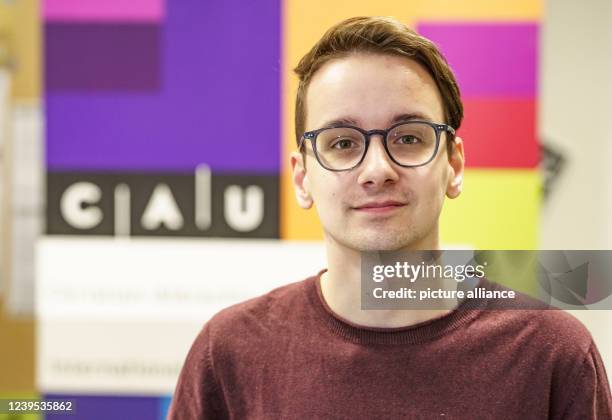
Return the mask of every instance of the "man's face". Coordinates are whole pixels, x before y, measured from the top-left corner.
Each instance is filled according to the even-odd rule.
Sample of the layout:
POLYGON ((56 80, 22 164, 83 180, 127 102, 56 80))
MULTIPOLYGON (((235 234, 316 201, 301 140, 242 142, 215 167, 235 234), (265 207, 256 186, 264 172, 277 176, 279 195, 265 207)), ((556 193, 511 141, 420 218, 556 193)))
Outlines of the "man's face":
MULTIPOLYGON (((463 168, 463 151, 460 139, 450 160, 446 152, 446 136, 442 134, 439 150, 433 161, 422 167, 406 168, 393 163, 384 149, 382 136, 372 136, 366 156, 360 165, 348 171, 334 172, 325 169, 316 161, 310 142, 306 143, 307 156, 305 162, 299 153, 293 153, 294 182, 299 204, 306 209, 315 203, 327 240, 360 251, 411 249, 433 249, 438 247, 438 221, 445 195, 454 198, 460 193, 463 168)), ((306 131, 324 127, 333 121, 342 120, 366 130, 387 128, 396 123, 401 116, 416 116, 416 119, 444 123, 442 101, 434 80, 420 64, 407 58, 375 54, 353 54, 326 63, 315 73, 307 90, 306 103, 307 117, 305 123, 306 131)))

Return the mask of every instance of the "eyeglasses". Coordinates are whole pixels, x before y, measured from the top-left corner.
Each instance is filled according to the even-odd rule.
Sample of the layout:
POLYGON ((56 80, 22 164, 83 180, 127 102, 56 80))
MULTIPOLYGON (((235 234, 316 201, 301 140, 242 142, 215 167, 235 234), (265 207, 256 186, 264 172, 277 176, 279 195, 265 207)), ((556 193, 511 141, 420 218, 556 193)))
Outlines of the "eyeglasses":
POLYGON ((371 135, 381 135, 384 139, 383 145, 388 155, 393 162, 402 167, 416 167, 425 165, 432 161, 438 150, 442 132, 447 132, 454 136, 455 130, 447 124, 438 124, 425 121, 410 121, 396 124, 385 130, 377 129, 367 131, 355 126, 344 125, 322 128, 304 133, 299 144, 300 151, 306 140, 311 141, 315 156, 320 165, 331 171, 346 171, 357 167, 364 159, 370 143, 371 135))

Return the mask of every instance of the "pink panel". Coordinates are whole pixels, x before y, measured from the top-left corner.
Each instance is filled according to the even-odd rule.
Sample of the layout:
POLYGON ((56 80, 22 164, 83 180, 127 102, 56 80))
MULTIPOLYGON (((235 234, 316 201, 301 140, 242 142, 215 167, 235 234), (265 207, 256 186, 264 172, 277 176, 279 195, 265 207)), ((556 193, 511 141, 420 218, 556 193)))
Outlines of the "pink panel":
POLYGON ((46 21, 107 21, 160 22, 163 18, 165 13, 164 0, 43 0, 43 16, 46 21))
POLYGON ((463 97, 501 96, 534 98, 537 94, 538 48, 538 38, 539 28, 537 22, 425 22, 418 25, 419 33, 435 42, 446 57, 458 80, 461 92, 463 97))

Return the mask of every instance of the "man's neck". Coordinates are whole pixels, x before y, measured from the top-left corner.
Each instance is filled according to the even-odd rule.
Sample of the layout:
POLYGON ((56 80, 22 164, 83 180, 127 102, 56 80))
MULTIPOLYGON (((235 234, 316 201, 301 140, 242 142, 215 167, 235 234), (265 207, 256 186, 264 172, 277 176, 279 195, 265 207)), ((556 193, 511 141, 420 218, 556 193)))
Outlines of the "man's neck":
MULTIPOLYGON (((330 238, 326 238, 328 267, 327 271, 321 275, 321 290, 326 303, 333 312, 354 324, 370 327, 391 328, 410 326, 436 318, 448 313, 453 310, 454 306, 432 309, 380 310, 361 310, 361 264, 362 252, 342 245, 330 238)), ((440 249, 437 239, 412 249, 427 249, 431 250, 440 249)))

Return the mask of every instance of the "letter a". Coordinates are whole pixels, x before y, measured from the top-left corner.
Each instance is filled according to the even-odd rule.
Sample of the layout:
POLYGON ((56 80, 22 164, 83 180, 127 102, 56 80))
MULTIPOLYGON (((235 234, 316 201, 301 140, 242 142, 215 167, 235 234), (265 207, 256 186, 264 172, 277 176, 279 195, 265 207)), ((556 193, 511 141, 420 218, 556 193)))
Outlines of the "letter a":
POLYGON ((170 230, 178 230, 183 227, 183 217, 177 204, 170 188, 165 184, 158 184, 154 190, 141 219, 141 223, 144 228, 148 230, 154 230, 158 228, 163 224, 170 230))

